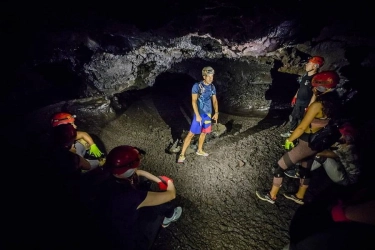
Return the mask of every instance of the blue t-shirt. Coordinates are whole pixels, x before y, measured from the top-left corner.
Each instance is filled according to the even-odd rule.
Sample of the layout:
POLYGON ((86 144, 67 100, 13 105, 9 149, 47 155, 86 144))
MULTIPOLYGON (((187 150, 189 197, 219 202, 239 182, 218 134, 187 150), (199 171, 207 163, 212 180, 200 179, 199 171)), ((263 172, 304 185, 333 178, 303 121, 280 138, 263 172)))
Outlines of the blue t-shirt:
POLYGON ((192 88, 192 94, 198 94, 198 98, 197 102, 198 108, 200 114, 212 114, 212 104, 211 97, 216 94, 216 89, 214 85, 212 83, 208 85, 204 84, 202 80, 201 82, 195 83, 192 88))

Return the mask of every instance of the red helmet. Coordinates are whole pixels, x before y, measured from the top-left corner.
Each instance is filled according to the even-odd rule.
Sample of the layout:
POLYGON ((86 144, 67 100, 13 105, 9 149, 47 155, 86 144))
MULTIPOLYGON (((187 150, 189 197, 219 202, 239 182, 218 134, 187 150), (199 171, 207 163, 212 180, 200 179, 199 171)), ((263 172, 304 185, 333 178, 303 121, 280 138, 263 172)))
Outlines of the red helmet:
POLYGON ((341 134, 346 140, 351 142, 355 140, 357 138, 358 134, 358 130, 355 128, 349 123, 344 123, 339 129, 339 130, 341 134))
POLYGON ((63 113, 57 113, 52 117, 51 122, 52 127, 55 127, 62 124, 74 123, 75 119, 76 116, 68 113, 63 113))
POLYGON ((308 61, 309 62, 311 62, 315 64, 318 64, 320 68, 324 63, 324 58, 319 56, 315 56, 311 57, 308 61))
POLYGON ((69 124, 62 124, 61 126, 57 126, 52 128, 52 134, 54 142, 54 144, 58 147, 63 148, 70 149, 73 144, 75 140, 77 135, 77 131, 74 127, 73 125, 68 123, 69 124))
POLYGON ((314 75, 312 79, 312 85, 313 87, 317 87, 322 86, 326 88, 335 88, 338 84, 340 79, 338 75, 335 71, 324 71, 314 75))
POLYGON ((134 174, 135 170, 140 164, 140 156, 138 150, 137 150, 133 147, 126 145, 121 145, 123 146, 118 146, 112 149, 109 153, 106 158, 106 162, 109 168, 110 167, 111 168, 111 172, 114 174, 120 175, 124 173, 125 173, 125 177, 129 177, 134 174))

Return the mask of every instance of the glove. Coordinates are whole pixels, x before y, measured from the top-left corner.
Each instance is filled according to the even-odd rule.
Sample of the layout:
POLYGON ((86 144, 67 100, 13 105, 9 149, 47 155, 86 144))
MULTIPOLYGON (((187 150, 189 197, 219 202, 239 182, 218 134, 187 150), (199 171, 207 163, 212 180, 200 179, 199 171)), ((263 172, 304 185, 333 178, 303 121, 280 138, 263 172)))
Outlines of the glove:
POLYGON ((103 154, 102 153, 96 145, 97 144, 93 144, 90 146, 89 153, 89 154, 94 156, 98 158, 99 157, 103 154))
POLYGON ((345 213, 343 207, 342 201, 340 200, 339 200, 337 205, 333 206, 331 210, 331 214, 332 218, 335 222, 343 222, 350 221, 350 220, 346 218, 345 213))
POLYGON ((294 148, 294 143, 290 141, 287 139, 285 142, 284 148, 288 150, 290 150, 290 149, 294 148))
POLYGON ((294 106, 296 103, 296 97, 293 97, 292 101, 291 102, 291 106, 294 106))
POLYGON ((158 182, 158 186, 160 190, 165 191, 163 190, 167 190, 168 184, 168 180, 171 180, 173 183, 173 180, 165 176, 158 176, 158 178, 162 181, 158 182))

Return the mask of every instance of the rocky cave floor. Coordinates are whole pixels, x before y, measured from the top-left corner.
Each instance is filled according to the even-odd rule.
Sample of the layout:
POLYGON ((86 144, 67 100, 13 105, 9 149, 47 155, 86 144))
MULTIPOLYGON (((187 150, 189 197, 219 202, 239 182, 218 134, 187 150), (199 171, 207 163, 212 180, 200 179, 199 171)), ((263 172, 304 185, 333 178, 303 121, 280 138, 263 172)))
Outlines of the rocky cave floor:
MULTIPOLYGON (((173 98, 157 93, 148 92, 138 97, 115 119, 100 127, 94 118, 90 124, 79 123, 86 117, 76 117, 78 129, 89 132, 99 146, 107 153, 113 148, 120 145, 131 145, 145 151, 140 168, 156 175, 166 175, 173 179, 177 190, 176 203, 184 209, 180 219, 165 229, 161 229, 151 250, 208 250, 233 249, 280 250, 289 242, 288 229, 292 217, 299 205, 285 198, 282 193, 297 190, 299 180, 286 178, 275 205, 259 200, 255 194, 256 190, 271 188, 273 166, 285 151, 282 146, 285 140, 279 135, 289 128, 284 124, 289 112, 276 111, 259 114, 234 115, 220 112, 218 123, 226 126, 226 132, 217 137, 208 136, 203 150, 211 154, 207 157, 197 156, 191 148, 184 164, 176 163, 178 155, 168 151, 170 145, 190 129, 191 107, 178 97, 173 98)), ((29 146, 21 151, 4 147, 3 154, 14 159, 12 167, 4 168, 10 172, 3 175, 8 176, 2 184, 9 184, 4 190, 3 199, 7 199, 3 220, 12 245, 22 244, 29 247, 35 243, 45 245, 48 250, 52 243, 58 248, 61 233, 74 227, 68 224, 66 229, 57 222, 65 210, 58 205, 50 204, 54 199, 60 200, 53 188, 43 181, 50 177, 38 168, 37 163, 27 154, 34 151, 29 146), (18 238, 20 226, 29 233, 22 239, 18 238), (35 172, 39 172, 40 176, 35 177, 35 172), (18 174, 14 176, 15 168, 18 174), (62 232, 57 233, 54 228, 62 232)), ((318 196, 333 185, 323 171, 319 169, 314 172, 305 200, 309 201, 318 196)), ((17 131, 7 131, 8 136, 14 137, 17 131)), ((64 243, 69 244, 69 239, 62 235, 64 243)), ((86 213, 74 208, 74 213, 86 213)), ((22 146, 19 139, 14 142, 22 146)))
MULTIPOLYGON (((191 149, 184 164, 176 164, 177 154, 168 153, 168 147, 175 140, 171 135, 180 129, 184 134, 189 128, 190 113, 183 112, 183 107, 175 107, 172 101, 162 96, 156 97, 163 101, 165 110, 158 107, 155 95, 145 95, 132 104, 123 114, 102 128, 93 129, 107 151, 119 145, 126 144, 140 148, 146 152, 141 163, 141 168, 156 175, 166 175, 173 179, 178 193, 176 201, 184 209, 180 219, 165 229, 161 229, 152 250, 181 249, 257 249, 261 250, 282 249, 288 242, 288 227, 293 214, 299 205, 282 197, 282 192, 295 191, 298 187, 298 180, 285 178, 285 182, 275 205, 260 201, 255 194, 256 190, 271 187, 273 166, 285 150, 281 147, 285 139, 278 135, 286 130, 285 122, 278 117, 260 116, 238 116, 220 113, 219 123, 226 125, 227 131, 219 137, 208 137, 203 149, 211 154, 207 157, 196 156, 191 149)), ((323 173, 316 170, 306 200, 311 199, 331 184, 323 173)))

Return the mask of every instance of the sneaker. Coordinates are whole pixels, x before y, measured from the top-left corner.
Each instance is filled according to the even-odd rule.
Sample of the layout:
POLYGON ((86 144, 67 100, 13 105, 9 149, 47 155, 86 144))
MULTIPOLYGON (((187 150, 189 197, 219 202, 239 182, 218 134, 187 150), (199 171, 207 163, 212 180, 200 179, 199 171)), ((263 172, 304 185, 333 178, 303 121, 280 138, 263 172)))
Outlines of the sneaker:
POLYGON ((297 203, 301 205, 305 204, 304 203, 303 200, 295 196, 297 195, 294 194, 284 193, 285 198, 292 200, 297 203))
POLYGON ((297 169, 291 169, 287 170, 284 172, 287 177, 294 178, 299 178, 299 174, 297 169))
POLYGON ((166 217, 164 218, 162 226, 164 228, 168 227, 171 223, 177 221, 180 217, 182 213, 182 208, 180 207, 176 207, 174 210, 174 212, 171 218, 166 217))
POLYGON ((269 193, 269 191, 265 191, 267 190, 263 191, 256 191, 256 194, 258 198, 264 201, 266 201, 272 204, 274 204, 276 199, 272 199, 269 193))
POLYGON ((185 159, 185 156, 184 155, 180 155, 178 159, 177 163, 184 163, 185 159))
POLYGON ((280 134, 281 137, 287 138, 291 136, 291 133, 289 132, 284 133, 280 134))
POLYGON ((203 151, 199 152, 200 151, 196 151, 196 153, 197 155, 206 157, 210 155, 209 154, 203 151))

